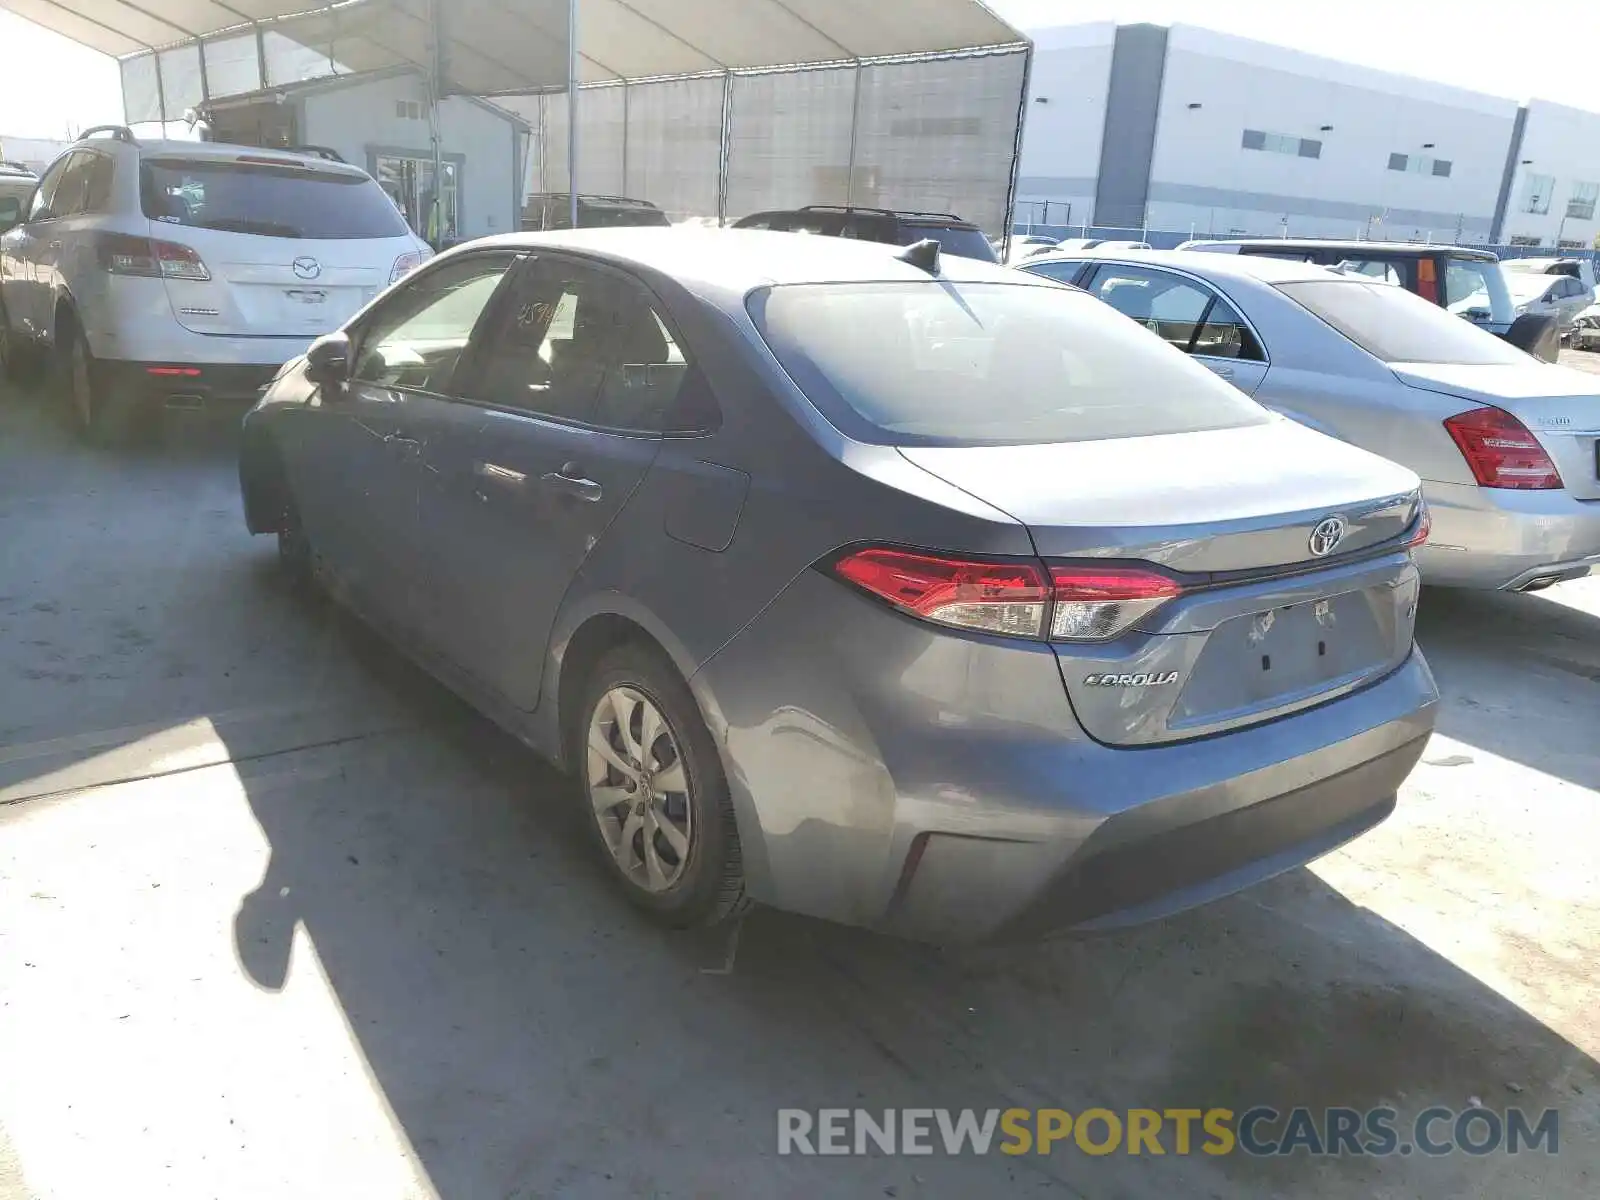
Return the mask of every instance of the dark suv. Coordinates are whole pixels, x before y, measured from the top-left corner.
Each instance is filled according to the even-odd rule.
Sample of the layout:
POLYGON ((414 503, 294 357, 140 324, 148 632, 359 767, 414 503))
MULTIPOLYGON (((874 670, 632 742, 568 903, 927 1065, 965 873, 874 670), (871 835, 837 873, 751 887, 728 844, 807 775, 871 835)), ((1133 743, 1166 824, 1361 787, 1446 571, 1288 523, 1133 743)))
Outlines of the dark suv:
POLYGON ((938 240, 943 250, 953 255, 994 263, 999 261, 995 250, 978 226, 952 214, 840 206, 810 205, 795 209, 758 212, 735 222, 735 228, 801 232, 907 246, 926 239, 938 240))
MULTIPOLYGON (((648 201, 618 196, 579 193, 578 198, 578 224, 580 228, 635 226, 667 226, 672 224, 664 211, 648 201)), ((528 197, 521 222, 523 231, 541 231, 571 228, 571 193, 538 193, 528 197)))
POLYGON ((1519 318, 1497 257, 1490 252, 1440 244, 1284 238, 1197 239, 1177 246, 1179 250, 1264 256, 1308 262, 1395 283, 1536 355, 1553 361, 1559 349, 1554 323, 1536 315, 1519 318))

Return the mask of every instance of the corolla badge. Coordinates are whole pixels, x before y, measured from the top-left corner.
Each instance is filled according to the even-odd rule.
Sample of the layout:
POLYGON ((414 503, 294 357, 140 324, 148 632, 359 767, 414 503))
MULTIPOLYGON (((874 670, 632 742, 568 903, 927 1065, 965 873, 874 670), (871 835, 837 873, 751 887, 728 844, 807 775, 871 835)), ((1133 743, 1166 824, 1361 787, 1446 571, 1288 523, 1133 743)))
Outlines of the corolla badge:
POLYGON ((1315 526, 1309 538, 1309 550, 1313 557, 1324 557, 1334 552, 1342 542, 1347 528, 1345 518, 1336 515, 1324 519, 1315 526))
POLYGON ((1144 672, 1129 674, 1092 674, 1085 676, 1084 682, 1087 686, 1110 687, 1141 687, 1169 685, 1177 680, 1179 674, 1175 671, 1167 672, 1144 672))
POLYGON ((300 279, 317 279, 321 273, 320 263, 314 258, 309 256, 301 256, 293 260, 292 267, 295 275, 300 279))

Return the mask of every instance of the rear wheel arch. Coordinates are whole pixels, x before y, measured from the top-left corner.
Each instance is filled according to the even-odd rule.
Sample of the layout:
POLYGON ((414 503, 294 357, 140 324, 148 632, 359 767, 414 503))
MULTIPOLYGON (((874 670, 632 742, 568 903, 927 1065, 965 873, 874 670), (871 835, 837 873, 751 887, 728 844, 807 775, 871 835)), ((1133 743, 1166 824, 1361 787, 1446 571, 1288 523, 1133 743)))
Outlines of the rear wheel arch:
POLYGON ((615 612, 600 612, 583 620, 566 640, 561 651, 551 699, 555 705, 560 728, 559 746, 563 765, 574 770, 581 760, 576 743, 585 714, 580 711, 585 682, 610 649, 626 644, 640 645, 657 654, 678 670, 678 664, 659 639, 637 621, 615 612))
POLYGON ((292 495, 281 449, 276 440, 268 431, 252 423, 246 423, 241 441, 239 465, 241 490, 247 527, 252 534, 278 533, 282 531, 292 502, 292 495))

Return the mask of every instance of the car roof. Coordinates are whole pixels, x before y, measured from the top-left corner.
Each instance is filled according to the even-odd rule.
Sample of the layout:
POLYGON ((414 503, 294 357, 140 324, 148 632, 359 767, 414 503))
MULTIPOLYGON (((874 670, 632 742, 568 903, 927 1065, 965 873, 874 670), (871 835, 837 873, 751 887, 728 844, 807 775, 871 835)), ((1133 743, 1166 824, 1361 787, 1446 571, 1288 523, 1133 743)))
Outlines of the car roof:
POLYGON ((1191 241, 1191 245, 1217 245, 1259 247, 1263 248, 1300 247, 1311 249, 1356 250, 1400 256, 1444 253, 1460 257, 1494 261, 1498 258, 1491 252, 1448 244, 1428 243, 1365 241, 1349 239, 1273 238, 1198 238, 1191 241))
POLYGON ((1133 265, 1164 266, 1198 275, 1220 278, 1255 280, 1271 284, 1326 280, 1337 275, 1327 267, 1295 260, 1258 256, 1222 255, 1200 251, 1104 250, 1090 249, 1064 253, 1053 252, 1029 257, 1020 267, 1025 270, 1049 262, 1111 261, 1133 265))
MULTIPOLYGON (((883 281, 925 281, 934 277, 898 257, 905 248, 874 242, 817 235, 744 229, 683 227, 625 227, 514 233, 478 239, 448 253, 488 247, 569 249, 623 266, 656 271, 695 289, 740 296, 755 288, 784 284, 883 281)), ((1019 282, 1016 272, 1000 265, 943 253, 938 278, 955 281, 981 281, 1008 284, 1019 282)))

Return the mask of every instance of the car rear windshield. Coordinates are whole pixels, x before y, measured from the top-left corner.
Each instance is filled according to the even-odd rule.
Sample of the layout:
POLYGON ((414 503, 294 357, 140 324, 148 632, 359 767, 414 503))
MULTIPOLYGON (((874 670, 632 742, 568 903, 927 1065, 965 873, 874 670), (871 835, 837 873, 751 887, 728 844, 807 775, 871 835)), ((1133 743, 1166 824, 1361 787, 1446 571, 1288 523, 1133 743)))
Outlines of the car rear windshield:
POLYGON ((971 445, 1046 443, 1179 433, 1251 425, 1270 419, 1259 405, 1136 323, 1084 294, 1054 285, 963 283, 931 279, 926 282, 874 282, 778 286, 752 292, 747 307, 761 335, 792 379, 832 424, 854 439, 882 444, 971 445))
POLYGON ((141 165, 141 204, 146 218, 163 223, 280 238, 338 240, 401 237, 409 231, 402 215, 378 185, 367 176, 302 167, 210 159, 147 158, 141 165))
POLYGON ((910 245, 925 239, 934 239, 940 243, 942 251, 958 256, 994 263, 1000 261, 992 245, 981 231, 977 229, 909 223, 902 223, 897 240, 902 245, 910 245))
POLYGON ((1442 308, 1398 287, 1350 279, 1279 284, 1279 290, 1382 362, 1476 365, 1525 364, 1529 358, 1524 352, 1442 308))

